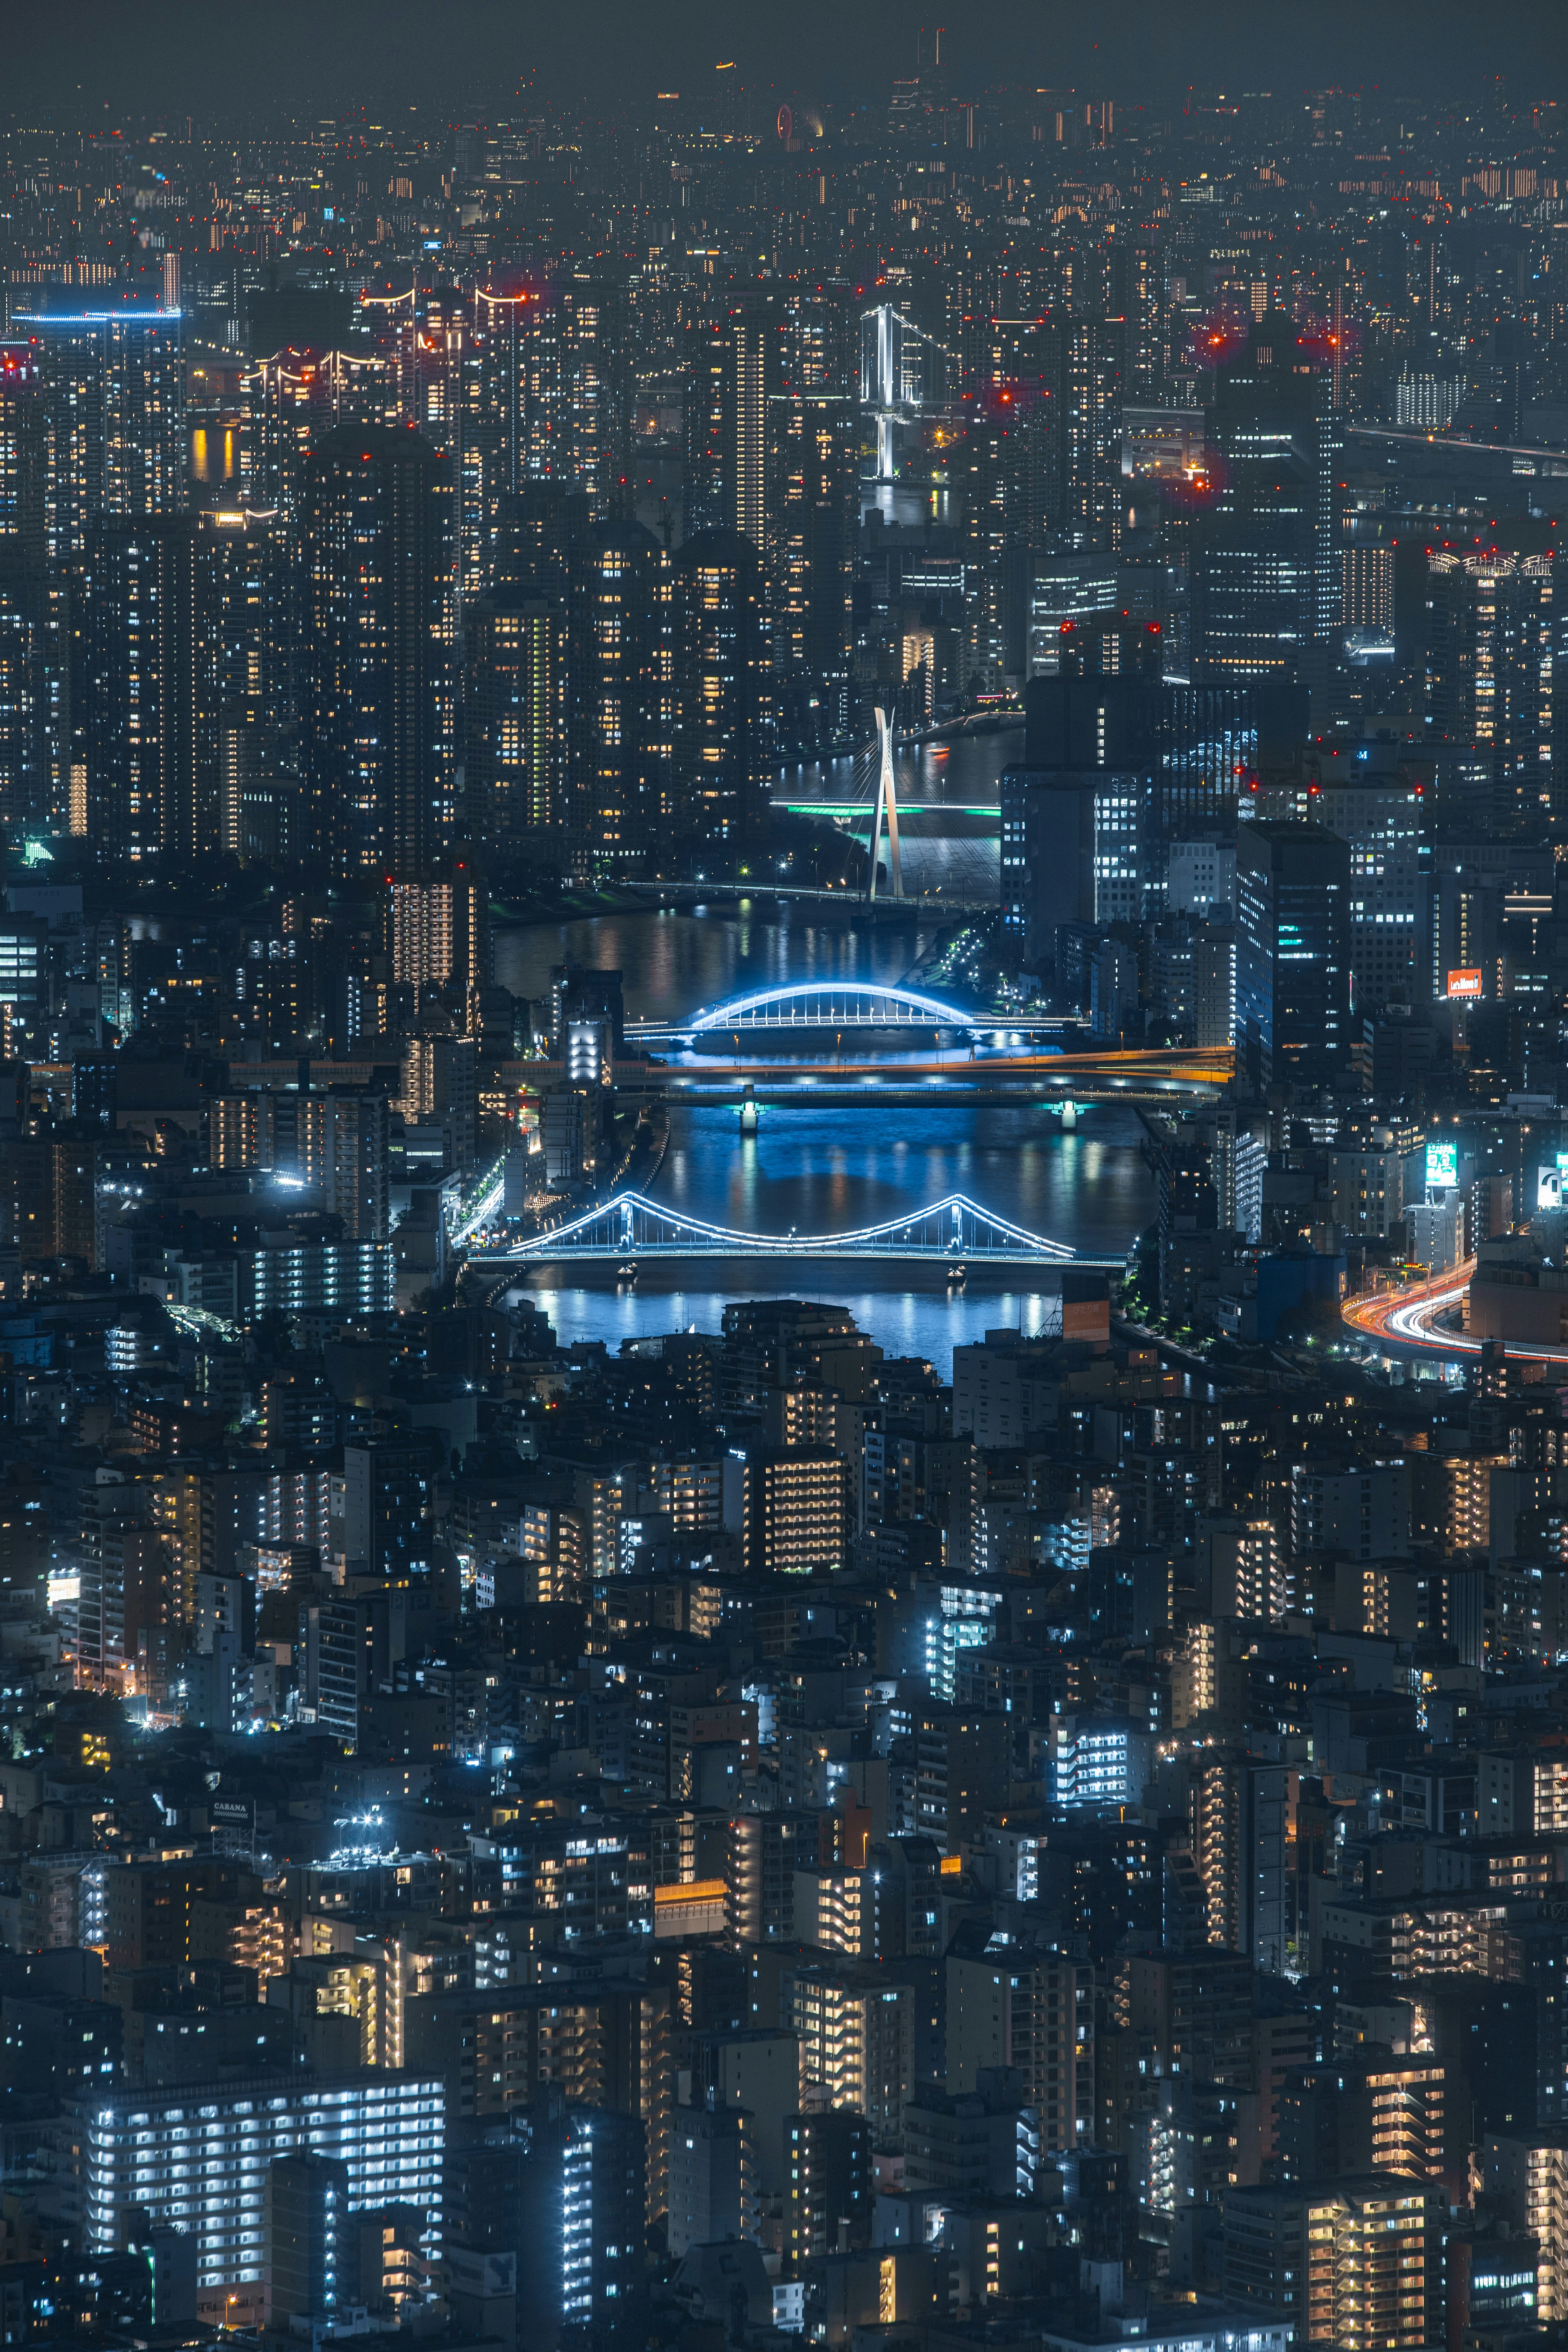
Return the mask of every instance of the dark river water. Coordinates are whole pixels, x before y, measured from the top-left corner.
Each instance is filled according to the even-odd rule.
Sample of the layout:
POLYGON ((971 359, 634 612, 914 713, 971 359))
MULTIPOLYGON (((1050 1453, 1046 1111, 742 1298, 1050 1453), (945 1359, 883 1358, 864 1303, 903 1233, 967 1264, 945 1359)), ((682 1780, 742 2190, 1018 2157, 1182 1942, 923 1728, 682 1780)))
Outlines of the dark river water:
MULTIPOLYGON (((755 1136, 742 1136, 735 1107, 672 1107, 668 1151, 651 1189, 657 1199, 736 1231, 820 1233, 892 1218, 956 1191, 1033 1231, 1096 1255, 1123 1252, 1153 1215, 1152 1185, 1139 1151, 1141 1130, 1131 1111, 1088 1109, 1070 1136, 1043 1109, 946 1103, 928 1108, 764 1107, 755 1136)), ((935 908, 858 929, 835 908, 766 900, 764 909, 635 913, 497 931, 496 979, 532 1000, 545 995, 550 967, 564 960, 622 971, 627 1017, 678 1018, 738 992, 804 979, 898 981, 931 948, 942 928, 935 908)), ((940 1271, 823 1265, 807 1295, 840 1298, 889 1353, 929 1356, 946 1375, 953 1346, 1003 1323, 1037 1330, 1050 1310, 1040 1294, 972 1270, 968 1289, 950 1298, 940 1271)), ((571 1289, 550 1288, 560 1270, 543 1269, 530 1287, 551 1312, 559 1337, 609 1339, 681 1328, 717 1328, 726 1298, 802 1287, 788 1263, 711 1261, 644 1271, 635 1293, 570 1269, 571 1289)), ((945 762, 910 753, 910 799, 994 800, 1001 763, 1018 751, 1016 735, 957 745, 945 762)), ((779 788, 792 799, 849 798, 835 765, 786 772, 779 788)))

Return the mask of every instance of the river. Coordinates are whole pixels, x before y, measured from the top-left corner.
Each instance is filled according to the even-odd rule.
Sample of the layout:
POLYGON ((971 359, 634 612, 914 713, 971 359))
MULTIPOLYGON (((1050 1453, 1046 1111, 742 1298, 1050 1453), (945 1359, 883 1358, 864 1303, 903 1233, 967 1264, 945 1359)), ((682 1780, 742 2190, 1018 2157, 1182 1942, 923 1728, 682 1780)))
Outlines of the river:
MULTIPOLYGON (((944 1104, 911 1108, 764 1108, 755 1137, 742 1137, 735 1108, 672 1105, 668 1151, 652 1190, 656 1198, 716 1223, 753 1233, 821 1232, 891 1218, 957 1190, 1015 1222, 1094 1255, 1121 1253, 1152 1219, 1153 1199, 1135 1114, 1109 1108, 1088 1109, 1071 1136, 1044 1109, 944 1104)), ((642 912, 497 930, 496 979, 531 1000, 546 995, 550 967, 565 960, 622 971, 627 1015, 674 1019, 742 991, 807 979, 899 980, 931 948, 942 928, 938 906, 861 929, 821 901, 766 902, 765 908, 642 912)), ((952 1347, 1002 1324, 1040 1330, 1055 1301, 972 1269, 968 1289, 950 1298, 938 1270, 825 1265, 805 1294, 840 1298, 889 1353, 925 1355, 948 1377, 952 1347)), ((530 1286, 563 1338, 621 1339, 679 1328, 718 1328, 724 1302, 738 1296, 802 1289, 798 1270, 776 1262, 716 1262, 644 1271, 637 1289, 617 1291, 607 1270, 602 1283, 552 1288, 552 1268, 530 1286)), ((942 760, 929 746, 906 753, 911 800, 994 801, 1000 765, 1016 751, 1016 735, 963 740, 942 760)), ((799 801, 847 798, 839 762, 786 772, 778 793, 799 801)))

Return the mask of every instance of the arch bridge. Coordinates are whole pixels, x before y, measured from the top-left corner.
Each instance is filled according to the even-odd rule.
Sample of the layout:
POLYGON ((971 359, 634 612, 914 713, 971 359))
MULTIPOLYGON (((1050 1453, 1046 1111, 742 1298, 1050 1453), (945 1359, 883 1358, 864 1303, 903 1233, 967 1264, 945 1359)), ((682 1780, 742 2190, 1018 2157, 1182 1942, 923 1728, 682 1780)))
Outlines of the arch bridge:
POLYGON ((876 1258, 1021 1266, 1122 1265, 1123 1258, 1082 1257, 1069 1247, 992 1213, 962 1193, 952 1193, 909 1214, 859 1228, 823 1234, 757 1234, 728 1229, 675 1211, 628 1190, 542 1234, 495 1249, 474 1248, 471 1260, 494 1265, 565 1258, 631 1260, 723 1256, 824 1260, 876 1258))
POLYGON ((969 1032, 1060 1031, 1060 1018, 1043 1021, 983 1014, 903 984, 837 982, 799 982, 751 992, 702 1010, 682 1022, 644 1025, 674 1035, 860 1028, 879 1031, 950 1029, 969 1032))

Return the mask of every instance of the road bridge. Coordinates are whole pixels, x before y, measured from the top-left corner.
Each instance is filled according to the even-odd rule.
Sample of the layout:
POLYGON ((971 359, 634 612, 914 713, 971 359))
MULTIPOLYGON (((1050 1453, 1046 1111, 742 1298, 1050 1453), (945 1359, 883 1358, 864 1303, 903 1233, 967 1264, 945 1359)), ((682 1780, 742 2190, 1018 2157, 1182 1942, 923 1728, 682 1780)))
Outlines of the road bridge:
POLYGON ((925 1035, 948 1030, 970 1037, 1022 1040, 1024 1036, 1059 1035, 1071 1025, 1063 1016, 984 1013, 910 985, 837 981, 796 982, 747 993, 697 1011, 679 1021, 627 1024, 626 1037, 638 1043, 721 1034, 742 1038, 784 1032, 908 1031, 925 1035))
POLYGON ((823 1262, 884 1259, 940 1263, 948 1267, 1026 1267, 1042 1274, 1064 1265, 1122 1267, 1125 1259, 1087 1256, 994 1213, 964 1195, 953 1192, 910 1213, 858 1228, 823 1234, 752 1234, 717 1225, 626 1191, 534 1236, 470 1251, 469 1264, 486 1268, 560 1260, 609 1259, 620 1265, 650 1260, 724 1257, 823 1262))

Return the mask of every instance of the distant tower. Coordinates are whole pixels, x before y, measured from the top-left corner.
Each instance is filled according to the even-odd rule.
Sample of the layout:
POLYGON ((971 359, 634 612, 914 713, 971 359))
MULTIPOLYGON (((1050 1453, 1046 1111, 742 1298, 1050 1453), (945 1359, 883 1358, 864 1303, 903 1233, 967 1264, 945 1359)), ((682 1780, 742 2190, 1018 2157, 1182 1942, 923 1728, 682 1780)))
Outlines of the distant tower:
POLYGON ((892 753, 892 731, 889 717, 880 706, 876 710, 879 762, 870 855, 869 898, 876 899, 878 862, 885 814, 888 834, 890 896, 897 900, 903 898, 899 828, 892 753))

